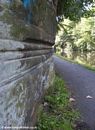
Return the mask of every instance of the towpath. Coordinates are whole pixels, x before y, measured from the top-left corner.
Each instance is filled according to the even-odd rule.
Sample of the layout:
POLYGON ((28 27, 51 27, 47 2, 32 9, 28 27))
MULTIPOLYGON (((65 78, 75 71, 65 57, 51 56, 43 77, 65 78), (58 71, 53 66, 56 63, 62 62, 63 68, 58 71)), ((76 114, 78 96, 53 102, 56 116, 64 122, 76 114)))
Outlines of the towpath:
POLYGON ((93 71, 91 71, 85 68, 80 65, 76 64, 60 59, 59 57, 53 56, 54 60, 55 67, 55 71, 63 78, 71 91, 73 95, 72 96, 76 101, 76 105, 80 112, 82 116, 82 118, 91 128, 91 130, 95 130, 95 72, 93 71))

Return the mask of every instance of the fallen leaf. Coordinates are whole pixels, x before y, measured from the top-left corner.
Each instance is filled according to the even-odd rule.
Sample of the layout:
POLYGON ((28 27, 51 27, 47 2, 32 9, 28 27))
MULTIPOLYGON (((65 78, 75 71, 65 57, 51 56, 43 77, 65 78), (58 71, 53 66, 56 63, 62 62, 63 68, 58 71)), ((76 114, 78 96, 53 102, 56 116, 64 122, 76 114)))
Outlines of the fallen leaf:
POLYGON ((88 99, 92 99, 93 97, 89 95, 85 97, 88 99))
POLYGON ((75 102, 76 100, 74 98, 70 98, 69 101, 71 102, 75 102))
POLYGON ((47 102, 46 102, 45 101, 43 105, 44 107, 49 105, 48 104, 47 102))

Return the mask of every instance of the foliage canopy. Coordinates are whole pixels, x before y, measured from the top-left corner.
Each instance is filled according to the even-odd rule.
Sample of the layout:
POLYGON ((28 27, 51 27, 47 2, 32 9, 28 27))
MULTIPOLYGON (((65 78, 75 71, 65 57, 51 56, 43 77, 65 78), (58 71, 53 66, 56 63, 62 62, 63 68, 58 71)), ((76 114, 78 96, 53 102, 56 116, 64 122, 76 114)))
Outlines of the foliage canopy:
POLYGON ((66 18, 69 18, 71 20, 78 20, 82 17, 84 16, 88 16, 91 15, 89 16, 93 15, 93 14, 95 10, 91 10, 91 6, 93 6, 94 0, 58 0, 57 15, 60 21, 62 18, 62 16, 66 18))
POLYGON ((60 25, 62 25, 64 28, 61 27, 61 31, 60 29, 57 36, 57 41, 58 39, 57 43, 60 44, 58 45, 63 47, 61 48, 67 48, 68 45, 69 47, 69 44, 72 49, 73 50, 88 51, 95 50, 95 23, 94 25, 95 20, 94 17, 90 17, 88 18, 81 18, 79 22, 77 23, 73 21, 71 21, 68 19, 63 19, 65 20, 61 22, 60 25))

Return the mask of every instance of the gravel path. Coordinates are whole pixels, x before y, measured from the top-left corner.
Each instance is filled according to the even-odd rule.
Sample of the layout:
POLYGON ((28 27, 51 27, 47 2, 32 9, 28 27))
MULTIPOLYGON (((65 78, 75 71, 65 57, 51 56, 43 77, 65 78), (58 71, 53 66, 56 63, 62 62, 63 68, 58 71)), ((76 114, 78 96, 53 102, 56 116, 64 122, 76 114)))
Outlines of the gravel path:
POLYGON ((55 56, 53 56, 54 60, 55 68, 56 72, 60 74, 60 75, 65 81, 69 88, 73 94, 73 96, 72 96, 76 101, 76 105, 80 112, 82 116, 82 118, 91 128, 91 130, 95 130, 95 72, 88 70, 85 68, 79 65, 63 60, 55 56))

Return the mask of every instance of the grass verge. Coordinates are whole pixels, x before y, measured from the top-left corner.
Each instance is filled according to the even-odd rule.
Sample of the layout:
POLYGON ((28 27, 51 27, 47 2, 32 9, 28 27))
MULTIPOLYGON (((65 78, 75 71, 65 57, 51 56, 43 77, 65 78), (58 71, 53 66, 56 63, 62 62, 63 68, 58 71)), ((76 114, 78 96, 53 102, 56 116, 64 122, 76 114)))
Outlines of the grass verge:
POLYGON ((90 65, 80 63, 76 61, 74 61, 70 59, 64 57, 59 54, 54 54, 57 56, 62 59, 70 62, 73 63, 81 65, 89 70, 95 71, 95 67, 91 67, 90 65))
POLYGON ((59 76, 55 76, 54 82, 53 84, 48 90, 44 98, 44 102, 41 108, 38 121, 37 126, 37 130, 73 130, 75 125, 75 121, 79 118, 79 112, 76 110, 74 110, 70 102, 69 101, 70 94, 69 93, 65 86, 64 82, 59 76))

